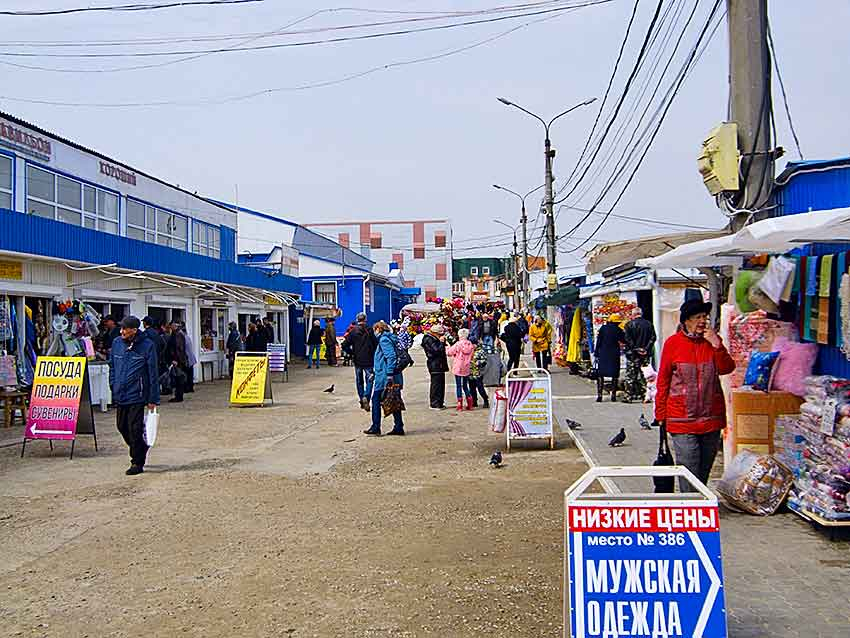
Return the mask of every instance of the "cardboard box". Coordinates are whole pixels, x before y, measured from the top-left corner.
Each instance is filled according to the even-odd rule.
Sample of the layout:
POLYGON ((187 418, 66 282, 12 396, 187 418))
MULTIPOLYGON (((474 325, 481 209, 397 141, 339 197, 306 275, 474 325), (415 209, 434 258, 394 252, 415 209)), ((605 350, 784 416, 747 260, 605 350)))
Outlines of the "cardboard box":
MULTIPOLYGON (((764 392, 749 390, 741 388, 732 391, 732 417, 726 437, 731 437, 731 449, 735 455, 742 449, 748 449, 761 454, 774 452, 774 430, 776 418, 782 415, 797 415, 803 400, 793 394, 778 391, 764 392)), ((727 463, 732 459, 725 459, 727 463)))

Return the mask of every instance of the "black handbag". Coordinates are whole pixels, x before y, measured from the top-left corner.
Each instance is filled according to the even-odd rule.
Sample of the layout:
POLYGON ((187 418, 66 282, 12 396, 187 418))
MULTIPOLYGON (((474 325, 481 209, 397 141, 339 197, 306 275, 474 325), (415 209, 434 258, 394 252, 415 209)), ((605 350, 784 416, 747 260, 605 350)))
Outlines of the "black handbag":
MULTIPOLYGON (((652 465, 656 467, 674 466, 675 462, 669 448, 665 424, 662 422, 659 427, 659 444, 658 453, 656 458, 652 465)), ((654 493, 673 493, 675 490, 675 477, 671 476, 654 476, 653 480, 655 488, 654 493)))

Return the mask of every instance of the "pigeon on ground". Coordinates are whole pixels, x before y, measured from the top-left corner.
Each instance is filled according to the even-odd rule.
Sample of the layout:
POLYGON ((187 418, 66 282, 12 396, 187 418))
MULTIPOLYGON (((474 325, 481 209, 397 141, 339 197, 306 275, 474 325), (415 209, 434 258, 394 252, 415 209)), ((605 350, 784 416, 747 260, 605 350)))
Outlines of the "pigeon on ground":
POLYGON ((333 384, 328 388, 326 389, 322 392, 329 393, 333 393, 334 391, 334 384, 333 384))
POLYGON ((501 467, 502 463, 502 456, 501 452, 497 451, 491 457, 489 464, 493 466, 497 469, 501 467))
POLYGON ((564 422, 568 427, 569 429, 573 430, 582 429, 583 426, 580 423, 568 418, 564 418, 564 422))
POLYGON ((626 439, 625 429, 621 428, 619 432, 612 437, 608 442, 609 447, 617 447, 622 446, 626 439))
POLYGON ((643 414, 641 414, 639 420, 640 427, 644 430, 651 430, 651 425, 643 414))

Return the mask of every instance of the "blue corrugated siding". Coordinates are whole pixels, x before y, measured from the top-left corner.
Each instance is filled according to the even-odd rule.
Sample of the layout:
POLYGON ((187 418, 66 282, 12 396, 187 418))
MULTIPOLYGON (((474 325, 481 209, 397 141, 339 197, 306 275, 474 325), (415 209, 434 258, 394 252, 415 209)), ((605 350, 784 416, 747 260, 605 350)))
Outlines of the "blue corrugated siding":
POLYGON ((220 226, 221 233, 220 250, 222 259, 232 261, 236 261, 236 232, 234 229, 224 226, 220 226))
POLYGON ((391 311, 390 295, 391 291, 390 289, 377 283, 373 285, 374 297, 374 302, 373 304, 374 310, 367 310, 367 316, 370 323, 372 324, 380 320, 389 321, 393 318, 391 311))
POLYGON ((336 320, 337 333, 342 334, 355 319, 357 314, 363 311, 363 276, 346 276, 344 280, 340 277, 324 277, 302 278, 302 299, 306 301, 313 301, 313 281, 335 281, 337 285, 337 305, 342 315, 336 320))
MULTIPOLYGON (((216 259, 158 245, 96 231, 65 223, 19 213, 0 208, 0 249, 92 264, 114 264, 121 268, 190 278, 200 280, 296 294, 300 293, 301 283, 297 278, 276 273, 271 277, 260 269, 239 265, 231 259, 216 259)), ((222 232, 222 251, 227 234, 222 232)), ((231 236, 231 252, 235 241, 230 228, 231 236)))
MULTIPOLYGON (((777 189, 776 202, 779 206, 777 210, 779 215, 797 214, 817 210, 850 207, 850 167, 836 167, 821 172, 799 173, 794 176, 785 184, 777 189)), ((850 379, 850 363, 839 349, 833 346, 821 345, 814 372, 818 374, 828 374, 850 379)), ((815 256, 850 251, 850 243, 822 243, 808 245, 798 251, 804 255, 815 256)))

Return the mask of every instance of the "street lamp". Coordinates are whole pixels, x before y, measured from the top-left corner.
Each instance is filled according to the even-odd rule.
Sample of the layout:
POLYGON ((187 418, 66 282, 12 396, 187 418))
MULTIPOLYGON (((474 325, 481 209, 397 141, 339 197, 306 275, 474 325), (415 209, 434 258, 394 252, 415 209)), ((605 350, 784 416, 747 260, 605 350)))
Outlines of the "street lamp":
POLYGON ((522 195, 510 189, 497 184, 493 184, 493 188, 512 194, 521 200, 521 216, 520 223, 522 228, 523 254, 523 262, 522 266, 523 280, 523 307, 527 307, 530 302, 530 298, 528 268, 528 251, 527 228, 527 218, 525 201, 527 197, 542 188, 545 184, 536 187, 524 195, 522 195))
POLYGON ((548 270, 550 277, 556 273, 556 258, 555 227, 553 207, 553 184, 552 161, 556 153, 551 147, 549 131, 553 123, 558 119, 576 109, 593 103, 596 99, 595 97, 575 105, 553 117, 548 123, 538 115, 517 104, 499 96, 498 101, 507 106, 514 107, 543 123, 545 134, 544 146, 545 168, 545 191, 544 198, 547 220, 548 270))

